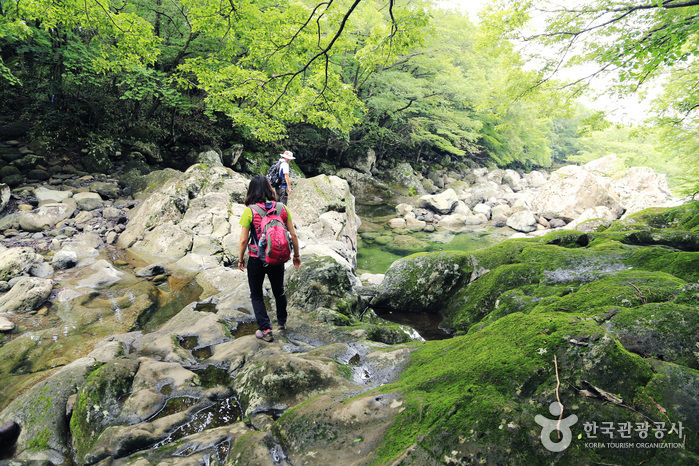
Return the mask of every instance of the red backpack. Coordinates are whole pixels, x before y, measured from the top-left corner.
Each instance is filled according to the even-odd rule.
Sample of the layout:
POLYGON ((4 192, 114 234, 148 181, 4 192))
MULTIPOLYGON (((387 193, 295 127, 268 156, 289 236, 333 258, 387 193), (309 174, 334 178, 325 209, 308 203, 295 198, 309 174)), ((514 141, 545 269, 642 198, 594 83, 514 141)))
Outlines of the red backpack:
POLYGON ((284 205, 273 201, 271 209, 266 210, 258 205, 250 205, 249 207, 261 217, 261 222, 259 228, 254 228, 254 221, 251 231, 253 234, 253 242, 249 246, 250 250, 257 253, 257 257, 268 264, 282 264, 288 261, 291 256, 291 249, 290 234, 282 217, 284 205))

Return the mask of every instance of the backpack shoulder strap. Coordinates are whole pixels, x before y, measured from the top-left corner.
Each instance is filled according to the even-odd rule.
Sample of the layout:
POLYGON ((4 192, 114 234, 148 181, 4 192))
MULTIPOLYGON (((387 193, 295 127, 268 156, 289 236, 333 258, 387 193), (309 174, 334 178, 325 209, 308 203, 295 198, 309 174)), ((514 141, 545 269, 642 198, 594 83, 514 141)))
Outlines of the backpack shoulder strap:
MULTIPOLYGON (((266 216, 268 212, 258 205, 254 204, 249 205, 249 206, 253 212, 257 212, 257 213, 262 219, 266 216)), ((254 214, 253 216, 253 220, 251 223, 250 233, 252 237, 254 244, 259 244, 259 241, 257 233, 257 229, 254 224, 254 214)))
POLYGON ((263 209, 263 208, 256 204, 251 204, 249 207, 255 212, 256 212, 263 218, 267 215, 267 211, 263 209))

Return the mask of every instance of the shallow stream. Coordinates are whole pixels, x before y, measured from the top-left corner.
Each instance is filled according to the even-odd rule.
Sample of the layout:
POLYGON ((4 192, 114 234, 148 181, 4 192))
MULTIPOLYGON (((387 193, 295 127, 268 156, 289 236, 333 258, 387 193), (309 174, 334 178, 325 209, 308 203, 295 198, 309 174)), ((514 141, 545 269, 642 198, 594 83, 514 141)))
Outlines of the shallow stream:
MULTIPOLYGON (((436 227, 433 231, 419 231, 407 229, 392 229, 387 222, 396 216, 396 203, 386 202, 378 204, 366 199, 356 198, 356 211, 362 223, 358 230, 357 273, 384 274, 395 261, 415 253, 447 250, 472 251, 488 247, 505 239, 511 234, 511 230, 484 225, 463 228, 459 232, 436 227)), ((410 326, 426 340, 444 339, 451 336, 439 326, 443 317, 439 314, 430 314, 396 310, 388 311, 375 310, 380 318, 399 324, 410 326)))
POLYGON ((473 251, 493 245, 507 238, 513 232, 506 228, 495 228, 489 225, 466 227, 458 231, 436 228, 431 232, 406 229, 392 229, 387 222, 396 216, 395 204, 383 203, 379 205, 367 203, 362 203, 362 199, 356 199, 356 209, 362 223, 358 230, 358 242, 357 273, 384 274, 393 262, 399 259, 418 252, 430 252, 446 250, 473 251))

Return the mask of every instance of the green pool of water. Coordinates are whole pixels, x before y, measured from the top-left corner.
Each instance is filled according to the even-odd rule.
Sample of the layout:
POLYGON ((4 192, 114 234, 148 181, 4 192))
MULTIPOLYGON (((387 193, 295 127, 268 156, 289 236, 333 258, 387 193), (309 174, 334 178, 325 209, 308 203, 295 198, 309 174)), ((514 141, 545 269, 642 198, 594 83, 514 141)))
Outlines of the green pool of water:
POLYGON ((367 205, 357 204, 357 212, 362 222, 358 232, 357 270, 359 274, 364 273, 384 274, 392 263, 399 259, 418 252, 429 252, 445 250, 473 251, 490 246, 507 238, 511 232, 507 229, 495 228, 488 225, 466 227, 459 231, 454 231, 438 228, 432 232, 403 229, 394 229, 388 226, 388 221, 396 216, 394 206, 390 204, 374 205, 367 205))

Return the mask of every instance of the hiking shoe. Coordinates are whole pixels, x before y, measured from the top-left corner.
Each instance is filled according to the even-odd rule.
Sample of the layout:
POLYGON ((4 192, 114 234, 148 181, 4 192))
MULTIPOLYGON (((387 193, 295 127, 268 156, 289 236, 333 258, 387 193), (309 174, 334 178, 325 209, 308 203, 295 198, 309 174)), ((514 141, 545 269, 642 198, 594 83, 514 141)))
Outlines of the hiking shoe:
POLYGON ((258 329, 255 333, 255 334, 257 338, 267 342, 271 342, 274 340, 271 328, 264 331, 262 331, 258 329))
POLYGON ((280 323, 278 324, 278 328, 281 332, 282 331, 286 330, 286 324, 284 323, 280 323))

